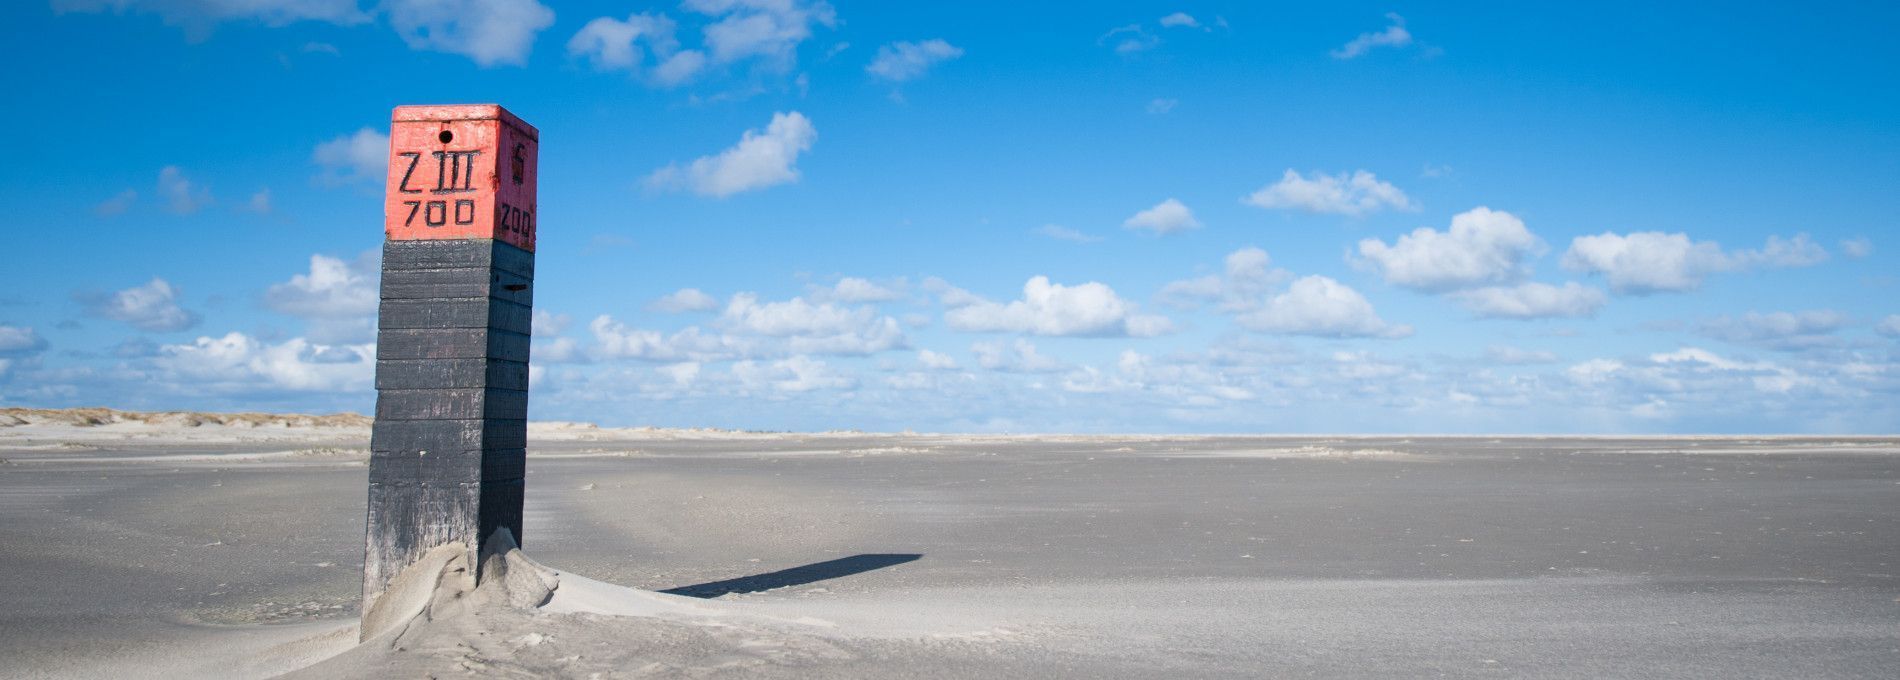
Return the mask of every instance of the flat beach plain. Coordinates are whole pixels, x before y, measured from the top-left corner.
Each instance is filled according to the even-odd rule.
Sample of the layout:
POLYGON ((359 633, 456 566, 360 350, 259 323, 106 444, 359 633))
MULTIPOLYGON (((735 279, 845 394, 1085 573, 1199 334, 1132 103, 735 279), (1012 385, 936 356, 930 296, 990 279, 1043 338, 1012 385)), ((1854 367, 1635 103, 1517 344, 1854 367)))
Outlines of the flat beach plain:
POLYGON ((0 677, 477 675, 815 677, 1422 677, 1891 677, 1900 665, 1900 439, 1855 437, 1645 438, 1357 436, 998 436, 625 430, 539 423, 531 430, 525 555, 562 572, 647 592, 631 616, 534 609, 485 610, 392 644, 354 646, 362 548, 367 428, 351 421, 134 420, 81 424, 39 415, 0 430, 0 677))

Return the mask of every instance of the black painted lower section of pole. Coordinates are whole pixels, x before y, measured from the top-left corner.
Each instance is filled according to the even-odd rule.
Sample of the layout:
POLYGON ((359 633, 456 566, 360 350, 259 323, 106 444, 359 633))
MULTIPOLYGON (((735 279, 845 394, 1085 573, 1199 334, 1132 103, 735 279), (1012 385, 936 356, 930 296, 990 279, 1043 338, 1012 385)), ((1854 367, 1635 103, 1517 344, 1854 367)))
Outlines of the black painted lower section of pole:
POLYGON ((525 461, 529 342, 532 308, 533 254, 501 241, 485 240, 389 241, 384 249, 376 379, 378 400, 371 444, 364 586, 366 609, 404 568, 435 547, 454 543, 466 546, 471 564, 476 564, 480 546, 497 528, 506 528, 521 542, 525 461))

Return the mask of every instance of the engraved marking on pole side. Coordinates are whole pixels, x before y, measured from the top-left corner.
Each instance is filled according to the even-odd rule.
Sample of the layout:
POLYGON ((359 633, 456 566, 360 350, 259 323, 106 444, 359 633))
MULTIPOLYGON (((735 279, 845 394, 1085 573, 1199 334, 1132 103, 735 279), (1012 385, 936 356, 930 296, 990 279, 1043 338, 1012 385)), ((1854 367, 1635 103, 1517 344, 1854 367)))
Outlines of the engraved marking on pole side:
POLYGON ((514 145, 512 156, 512 180, 514 184, 519 185, 524 184, 525 166, 525 144, 519 142, 514 145))
POLYGON ((534 216, 532 212, 518 208, 497 199, 496 211, 498 224, 501 231, 531 236, 534 232, 534 216))

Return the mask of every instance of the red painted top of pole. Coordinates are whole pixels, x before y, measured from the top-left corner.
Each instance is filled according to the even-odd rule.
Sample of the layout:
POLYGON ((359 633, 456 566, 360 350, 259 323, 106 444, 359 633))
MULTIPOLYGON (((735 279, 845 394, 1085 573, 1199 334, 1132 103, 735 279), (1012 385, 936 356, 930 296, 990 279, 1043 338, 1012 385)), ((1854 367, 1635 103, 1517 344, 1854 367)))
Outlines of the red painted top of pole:
POLYGON ((393 110, 385 209, 385 233, 390 240, 458 239, 498 239, 533 252, 535 246, 538 130, 496 104, 401 106, 393 110))

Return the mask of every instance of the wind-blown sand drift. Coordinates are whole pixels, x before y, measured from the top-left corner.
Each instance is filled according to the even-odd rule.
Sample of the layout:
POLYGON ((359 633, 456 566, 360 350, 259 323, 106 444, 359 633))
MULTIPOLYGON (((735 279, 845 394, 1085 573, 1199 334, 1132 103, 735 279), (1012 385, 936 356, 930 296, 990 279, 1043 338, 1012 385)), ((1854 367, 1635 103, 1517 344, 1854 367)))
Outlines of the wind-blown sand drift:
POLYGON ((472 588, 453 559, 419 566, 417 595, 382 636, 356 645, 367 431, 363 418, 3 410, 0 422, 0 676, 340 677, 449 675, 871 677, 1354 675, 1886 677, 1900 661, 1900 441, 1893 438, 1642 438, 996 436, 736 433, 534 425, 524 550, 485 556, 505 577, 472 588))

